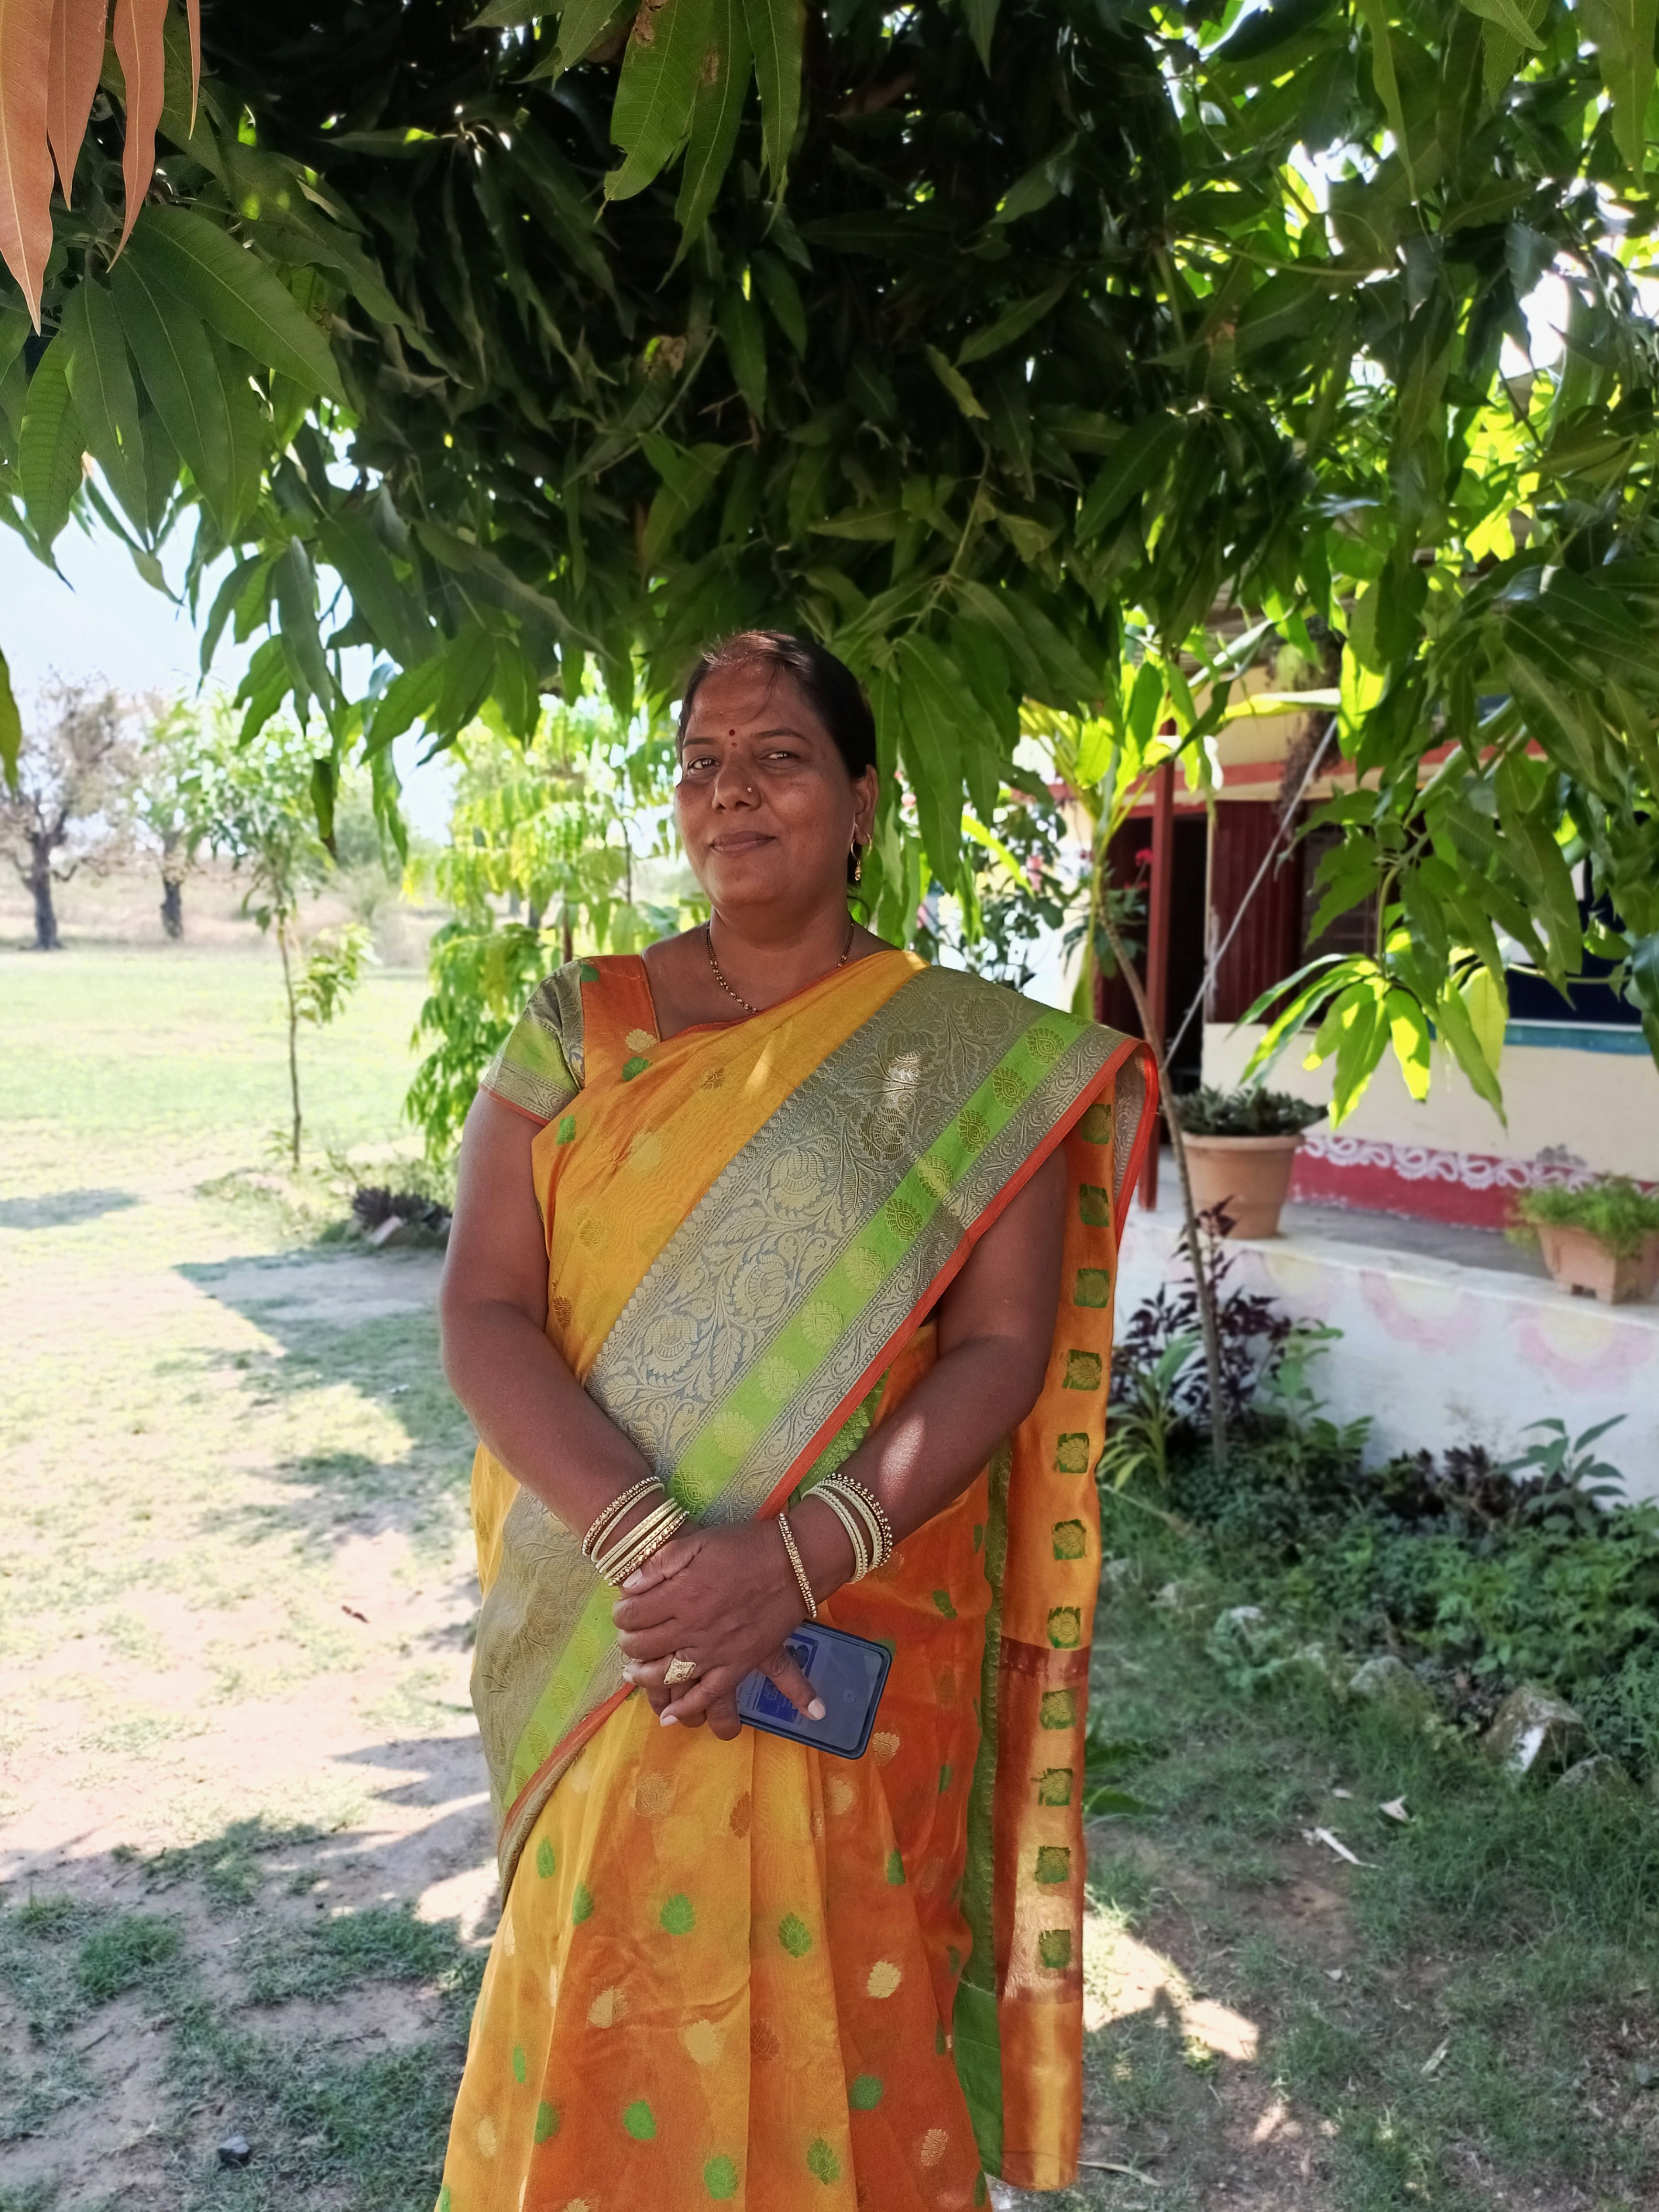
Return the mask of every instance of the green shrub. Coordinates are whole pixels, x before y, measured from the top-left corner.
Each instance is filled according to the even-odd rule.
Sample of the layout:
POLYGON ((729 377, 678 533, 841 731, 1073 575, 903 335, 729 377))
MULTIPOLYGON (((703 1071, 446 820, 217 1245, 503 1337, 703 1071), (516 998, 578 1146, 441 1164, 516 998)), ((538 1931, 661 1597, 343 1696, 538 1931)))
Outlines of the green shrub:
POLYGON ((1523 1237, 1545 1224, 1584 1229, 1618 1258, 1635 1255, 1649 1236, 1659 1232, 1659 1191, 1644 1190, 1628 1176, 1604 1176, 1578 1189, 1551 1185, 1524 1190, 1516 1198, 1514 1209, 1523 1237))
POLYGON ((1278 1136, 1297 1133, 1325 1116, 1326 1109, 1289 1094, 1252 1085, 1228 1091, 1206 1085, 1176 1096, 1173 1103, 1183 1133, 1197 1136, 1278 1136))

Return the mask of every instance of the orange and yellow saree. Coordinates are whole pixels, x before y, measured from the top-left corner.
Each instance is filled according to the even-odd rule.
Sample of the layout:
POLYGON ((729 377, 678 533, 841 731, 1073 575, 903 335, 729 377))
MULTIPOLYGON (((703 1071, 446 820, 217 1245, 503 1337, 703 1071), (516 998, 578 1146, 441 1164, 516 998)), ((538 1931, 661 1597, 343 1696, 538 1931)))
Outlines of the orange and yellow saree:
POLYGON ((472 1680, 498 1824, 505 1905, 477 2007, 447 2160, 439 2212, 610 2212, 724 2203, 755 2212, 898 2212, 985 2204, 987 2170, 1030 2188, 1060 2187, 1073 2175, 1080 2119, 1083 1734, 1099 1544, 1092 1470, 1103 1443, 1117 1225, 1146 1135, 1152 1079, 1140 1047, 975 979, 890 951, 866 957, 750 1020, 659 1039, 644 963, 628 957, 573 963, 544 983, 484 1081, 541 1125, 532 1152, 549 1254, 549 1334, 580 1380, 698 1517, 725 1522, 775 1509, 844 1459, 932 1363, 930 1310, 980 1234, 1053 1150, 1063 1146, 1071 1182, 1062 1290, 1047 1381, 1037 1407, 966 1492, 823 1617, 891 1646, 894 1662, 869 1754, 855 1764, 748 1729, 726 1744, 703 1730, 665 1729, 622 1683, 611 1605, 570 1531, 481 1449, 472 1490, 483 1600, 472 1680))

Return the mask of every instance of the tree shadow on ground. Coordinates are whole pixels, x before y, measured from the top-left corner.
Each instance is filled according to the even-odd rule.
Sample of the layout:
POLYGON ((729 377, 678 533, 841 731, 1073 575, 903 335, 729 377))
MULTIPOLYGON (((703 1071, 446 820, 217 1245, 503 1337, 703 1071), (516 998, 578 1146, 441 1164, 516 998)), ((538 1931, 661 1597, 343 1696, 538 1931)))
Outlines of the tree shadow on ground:
MULTIPOLYGON (((433 2200, 483 1953, 451 1916, 414 1909, 437 1866, 476 1866, 483 1823, 450 1805, 393 1844, 368 1830, 334 1835, 283 1821, 242 1820, 185 1849, 88 1855, 0 1887, 0 2206, 6 2212, 69 2212, 118 2203, 146 2212, 264 2211, 325 2203, 334 2212, 408 2212, 433 2200), (216 2146, 240 2135, 250 2149, 246 2167, 222 2165, 216 2146)), ((386 1747, 386 1759, 429 1771, 406 1789, 444 1790, 448 1739, 386 1747)))
POLYGON ((88 1188, 0 1200, 0 1229, 27 1232, 75 1225, 142 1204, 139 1195, 122 1190, 88 1188))
POLYGON ((384 1456, 344 1439, 331 1448, 293 1453, 268 1469, 289 1490, 287 1498, 227 1508, 216 1524, 243 1533, 284 1527, 321 1541, 394 1529, 413 1537, 453 1528, 462 1509, 474 1445, 473 1432, 442 1374, 435 1310, 437 1265, 422 1255, 307 1255, 283 1260, 180 1268, 180 1274, 249 1322, 266 1341, 255 1350, 208 1354, 202 1369, 244 1380, 251 1408, 292 1409, 308 1395, 346 1389, 392 1417, 401 1434, 384 1456))

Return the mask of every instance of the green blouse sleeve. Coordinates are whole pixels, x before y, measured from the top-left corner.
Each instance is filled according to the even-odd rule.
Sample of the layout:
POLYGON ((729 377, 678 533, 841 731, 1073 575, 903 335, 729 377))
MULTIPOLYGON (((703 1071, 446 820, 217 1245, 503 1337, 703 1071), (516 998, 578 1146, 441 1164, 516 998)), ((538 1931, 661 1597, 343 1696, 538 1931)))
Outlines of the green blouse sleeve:
POLYGON ((541 982, 480 1080, 481 1085, 511 1107, 539 1122, 548 1123, 568 1106, 583 1085, 581 985, 575 963, 541 982))

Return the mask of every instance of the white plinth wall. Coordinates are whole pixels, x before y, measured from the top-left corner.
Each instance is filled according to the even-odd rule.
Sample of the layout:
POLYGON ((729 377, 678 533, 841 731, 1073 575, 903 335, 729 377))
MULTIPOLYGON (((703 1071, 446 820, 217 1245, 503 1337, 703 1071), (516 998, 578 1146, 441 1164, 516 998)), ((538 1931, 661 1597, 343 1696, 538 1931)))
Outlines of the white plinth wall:
MULTIPOLYGON (((1575 1435, 1615 1413, 1625 1417, 1598 1449, 1624 1474, 1631 1498, 1659 1498, 1659 1304, 1608 1307, 1559 1291, 1547 1279, 1331 1234, 1332 1212, 1322 1209, 1317 1232, 1294 1224, 1281 1240, 1235 1243, 1234 1281, 1278 1297, 1294 1316, 1338 1328, 1343 1336, 1314 1367, 1312 1379, 1334 1419, 1372 1416, 1370 1457, 1377 1462, 1398 1451, 1479 1441, 1504 1457, 1524 1447, 1526 1423, 1555 1416, 1575 1435)), ((1165 1155, 1161 1206, 1149 1213, 1134 1203, 1124 1241, 1116 1298, 1117 1328, 1163 1279, 1173 1280, 1180 1221, 1171 1205, 1172 1167, 1165 1155)), ((1365 1236, 1385 1238, 1389 1231, 1371 1216, 1365 1236)))

